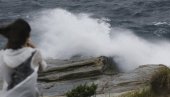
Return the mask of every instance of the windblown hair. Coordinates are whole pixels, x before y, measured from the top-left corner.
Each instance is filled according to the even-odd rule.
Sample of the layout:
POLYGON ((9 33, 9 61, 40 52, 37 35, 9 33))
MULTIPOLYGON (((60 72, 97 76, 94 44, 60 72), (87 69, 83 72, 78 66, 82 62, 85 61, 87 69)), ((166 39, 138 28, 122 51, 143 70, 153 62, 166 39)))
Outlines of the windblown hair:
POLYGON ((24 20, 22 19, 18 19, 16 20, 12 23, 8 25, 5 27, 0 28, 0 34, 8 39, 8 43, 7 44, 6 49, 18 49, 23 47, 27 41, 27 40, 30 36, 31 29, 30 25, 24 20))

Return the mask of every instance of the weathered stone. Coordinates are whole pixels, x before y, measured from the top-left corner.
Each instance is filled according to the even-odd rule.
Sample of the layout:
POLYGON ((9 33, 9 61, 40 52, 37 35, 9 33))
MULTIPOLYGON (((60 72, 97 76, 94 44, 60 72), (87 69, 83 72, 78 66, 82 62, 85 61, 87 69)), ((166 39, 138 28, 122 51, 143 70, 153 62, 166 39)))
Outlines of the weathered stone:
POLYGON ((116 74, 117 75, 102 75, 87 77, 79 79, 75 79, 62 81, 58 81, 49 83, 41 83, 40 81, 40 87, 43 91, 44 94, 49 96, 50 95, 63 95, 68 91, 81 84, 89 83, 88 84, 94 83, 98 85, 97 93, 97 97, 101 97, 101 95, 111 95, 114 97, 119 94, 125 93, 129 91, 133 91, 141 88, 148 85, 150 82, 153 75, 162 68, 167 68, 166 66, 162 65, 143 65, 133 70, 128 72, 116 74))
POLYGON ((112 58, 104 57, 99 57, 97 58, 86 59, 79 61, 71 61, 71 63, 63 62, 60 61, 60 63, 64 63, 65 64, 56 65, 58 64, 57 62, 58 60, 55 61, 51 59, 52 60, 47 62, 50 64, 53 64, 53 66, 50 65, 45 72, 41 72, 39 75, 39 81, 51 82, 54 81, 61 81, 65 80, 78 79, 83 78, 96 76, 104 74, 115 74, 117 71, 117 67, 116 69, 115 63, 112 58))
POLYGON ((134 70, 133 70, 129 72, 123 73, 113 76, 111 76, 106 79, 107 78, 103 78, 99 80, 98 79, 98 83, 97 81, 99 87, 98 89, 98 93, 114 93, 125 92, 131 90, 135 90, 140 88, 149 84, 153 75, 162 68, 167 68, 166 66, 162 65, 143 65, 139 67, 134 70))

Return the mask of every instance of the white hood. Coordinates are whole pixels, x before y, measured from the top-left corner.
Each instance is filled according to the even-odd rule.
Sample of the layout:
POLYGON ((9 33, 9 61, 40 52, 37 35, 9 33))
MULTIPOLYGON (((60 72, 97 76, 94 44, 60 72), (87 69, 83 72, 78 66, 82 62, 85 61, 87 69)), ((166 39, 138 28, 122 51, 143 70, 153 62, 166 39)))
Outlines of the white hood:
POLYGON ((23 62, 27 59, 28 59, 28 56, 29 58, 34 50, 35 52, 35 49, 29 47, 25 47, 27 48, 24 48, 16 50, 8 49, 4 50, 3 55, 3 60, 6 65, 12 68, 14 68, 21 64, 23 62))
MULTIPOLYGON (((24 80, 20 83, 17 85, 12 89, 8 91, 6 91, 8 84, 7 85, 9 75, 5 76, 4 81, 4 83, 2 93, 0 93, 0 97, 38 97, 37 94, 38 94, 38 90, 36 84, 37 86, 37 76, 38 78, 37 72, 39 68, 39 65, 43 65, 41 66, 44 67, 46 66, 46 64, 42 58, 41 54, 40 53, 37 49, 26 47, 28 48, 24 48, 16 50, 9 49, 0 51, 0 62, 3 62, 4 65, 2 65, 0 64, 2 67, 6 65, 9 67, 15 68, 16 67, 22 63, 26 60, 31 56, 32 52, 37 51, 33 57, 33 58, 32 62, 36 64, 34 67, 34 72, 24 80), (36 65, 40 62, 41 64, 36 65), (36 62, 33 62, 34 61, 36 62)), ((10 74, 8 73, 9 72, 5 73, 5 71, 10 71, 5 69, 1 68, 0 72, 3 72, 4 74, 10 74)))

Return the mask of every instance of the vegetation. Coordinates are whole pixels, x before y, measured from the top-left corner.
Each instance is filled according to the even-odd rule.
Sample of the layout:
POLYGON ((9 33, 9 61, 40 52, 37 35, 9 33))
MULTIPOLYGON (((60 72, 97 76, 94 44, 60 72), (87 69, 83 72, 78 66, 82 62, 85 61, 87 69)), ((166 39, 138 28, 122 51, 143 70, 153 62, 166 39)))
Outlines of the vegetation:
POLYGON ((150 82, 148 87, 147 88, 145 87, 144 89, 131 92, 129 92, 120 96, 121 97, 169 97, 168 95, 170 94, 169 90, 170 92, 170 69, 166 67, 167 68, 162 68, 153 75, 151 79, 151 82, 150 82))
POLYGON ((91 96, 96 94, 97 85, 93 83, 93 84, 89 86, 86 84, 77 86, 77 87, 66 93, 66 96, 69 97, 91 97, 91 96))
MULTIPOLYGON (((141 89, 129 92, 118 97, 170 97, 170 69, 166 67, 162 67, 160 70, 156 71, 154 75, 152 76, 150 81, 148 85, 141 89)), ((89 86, 86 84, 82 85, 80 85, 74 89, 70 91, 65 95, 68 97, 90 97, 96 93, 97 85, 93 84, 90 86, 89 86)))
POLYGON ((120 96, 121 97, 155 97, 153 92, 152 92, 150 88, 146 88, 138 91, 129 92, 125 94, 120 96))
POLYGON ((151 83, 151 88, 154 93, 158 95, 166 95, 170 93, 169 90, 170 92, 170 69, 168 68, 161 68, 160 71, 156 72, 156 74, 152 77, 151 81, 150 85, 151 83))

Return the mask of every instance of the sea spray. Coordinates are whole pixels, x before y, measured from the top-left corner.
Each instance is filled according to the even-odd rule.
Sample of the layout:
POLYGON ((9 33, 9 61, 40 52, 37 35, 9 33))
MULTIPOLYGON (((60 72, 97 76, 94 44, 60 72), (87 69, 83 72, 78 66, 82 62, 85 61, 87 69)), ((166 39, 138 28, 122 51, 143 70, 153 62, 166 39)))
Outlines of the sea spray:
POLYGON ((89 57, 106 56, 110 56, 114 57, 114 59, 123 70, 130 70, 135 68, 140 65, 147 64, 164 64, 170 67, 170 45, 169 41, 158 40, 155 42, 150 42, 144 39, 137 36, 130 30, 121 28, 117 28, 111 27, 111 25, 104 19, 93 18, 88 14, 81 13, 79 14, 74 14, 66 10, 57 8, 53 9, 46 10, 33 14, 33 18, 31 22, 30 22, 34 32, 37 34, 38 38, 38 43, 37 41, 38 46, 46 57, 51 57, 61 59, 68 59, 75 55, 79 55, 89 57))

